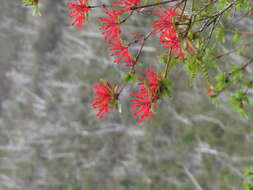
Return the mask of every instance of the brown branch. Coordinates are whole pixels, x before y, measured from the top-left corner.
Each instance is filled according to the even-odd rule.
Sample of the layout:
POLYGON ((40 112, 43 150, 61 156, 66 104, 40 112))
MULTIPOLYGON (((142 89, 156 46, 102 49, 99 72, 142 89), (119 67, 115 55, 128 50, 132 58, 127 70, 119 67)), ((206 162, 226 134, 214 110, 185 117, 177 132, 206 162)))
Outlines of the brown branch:
POLYGON ((134 11, 133 9, 126 18, 121 21, 120 20, 120 24, 123 24, 125 22, 133 15, 134 11))
POLYGON ((253 63, 253 58, 244 65, 238 69, 231 73, 232 74, 236 72, 240 72, 245 70, 249 65, 253 63))
MULTIPOLYGON (((131 10, 136 10, 144 8, 153 7, 166 4, 178 1, 180 1, 180 0, 169 0, 160 2, 156 3, 153 3, 145 5, 131 7, 131 10)), ((102 5, 91 5, 86 7, 90 9, 97 8, 103 8, 107 7, 116 8, 122 8, 122 6, 114 5, 100 4, 102 5)), ((187 0, 182 0, 181 1, 181 3, 182 3, 187 0)))
MULTIPOLYGON (((166 4, 178 1, 180 0, 168 0, 166 1, 155 3, 144 5, 130 8, 132 9, 130 10, 135 10, 144 8, 153 7, 166 4)), ((187 0, 181 0, 181 4, 182 3, 187 0)))
POLYGON ((208 20, 203 24, 198 32, 202 32, 209 26, 213 23, 216 22, 217 19, 221 16, 234 5, 235 5, 236 1, 231 2, 228 6, 227 6, 223 9, 217 13, 210 17, 210 19, 208 20))
POLYGON ((144 45, 147 39, 152 35, 153 31, 150 32, 146 34, 146 35, 142 40, 141 46, 136 56, 135 62, 134 63, 131 69, 131 72, 133 72, 136 64, 137 64, 138 61, 142 52, 144 45))
POLYGON ((223 31, 235 33, 237 34, 248 35, 253 35, 253 32, 243 32, 235 30, 230 29, 226 29, 223 31))
MULTIPOLYGON (((212 59, 219 59, 224 56, 226 56, 236 51, 242 47, 238 47, 238 48, 233 49, 227 52, 222 54, 217 55, 212 59)), ((253 41, 251 41, 245 44, 243 45, 246 46, 252 45, 253 41)))
MULTIPOLYGON (((228 78, 228 81, 234 73, 244 71, 249 65, 253 63, 253 58, 246 63, 246 64, 234 71, 229 73, 226 73, 226 77, 228 78)), ((229 85, 225 85, 221 90, 215 92, 216 97, 220 95, 228 86, 229 85)), ((250 85, 251 83, 252 85, 253 81, 250 81, 250 85)))

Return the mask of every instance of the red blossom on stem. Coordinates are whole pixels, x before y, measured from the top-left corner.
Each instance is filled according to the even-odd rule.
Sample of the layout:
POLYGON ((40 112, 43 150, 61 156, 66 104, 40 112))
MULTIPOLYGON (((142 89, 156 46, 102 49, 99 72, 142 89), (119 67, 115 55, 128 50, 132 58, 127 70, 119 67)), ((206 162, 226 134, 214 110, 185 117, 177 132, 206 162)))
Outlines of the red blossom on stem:
POLYGON ((93 85, 94 93, 95 93, 94 97, 92 101, 92 105, 91 105, 94 109, 98 109, 98 113, 96 115, 97 117, 102 118, 108 114, 108 110, 109 111, 113 109, 113 103, 116 97, 114 91, 112 84, 109 82, 106 83, 106 86, 103 82, 99 81, 98 84, 99 85, 93 85))
POLYGON ((138 92, 134 91, 132 92, 132 96, 136 98, 132 100, 130 100, 132 104, 131 106, 131 110, 134 111, 136 111, 133 116, 139 118, 138 121, 138 123, 141 123, 145 118, 150 117, 151 121, 153 118, 153 113, 152 108, 157 107, 156 101, 153 101, 150 95, 149 95, 147 90, 145 91, 140 91, 138 92))
MULTIPOLYGON (((162 43, 164 48, 171 48, 171 52, 172 54, 176 54, 177 58, 178 57, 184 56, 183 55, 181 48, 181 42, 178 37, 176 31, 175 32, 172 28, 171 30, 167 30, 166 32, 161 33, 160 38, 160 43, 162 43)), ((170 51, 169 49, 168 53, 170 51)))
POLYGON ((139 89, 138 91, 134 91, 133 90, 132 95, 135 99, 130 100, 131 104, 132 102, 131 109, 132 111, 136 111, 134 114, 134 116, 139 118, 138 121, 140 124, 145 118, 150 117, 151 121, 153 118, 153 109, 157 107, 157 100, 159 99, 159 95, 157 95, 157 90, 159 86, 159 75, 158 75, 152 70, 148 70, 145 74, 145 79, 139 79, 142 81, 138 83, 139 89))
POLYGON ((125 10, 131 11, 132 9, 133 8, 139 5, 141 1, 142 0, 121 0, 121 2, 114 2, 113 5, 118 5, 122 6, 123 9, 127 9, 125 10))
POLYGON ((87 7, 88 0, 74 0, 77 2, 67 2, 68 7, 69 11, 69 14, 70 18, 74 18, 74 22, 73 20, 72 25, 76 25, 80 31, 81 27, 82 29, 83 23, 87 17, 87 14, 89 10, 90 10, 88 6, 87 7))
POLYGON ((110 18, 99 17, 100 22, 101 20, 101 25, 100 30, 103 30, 102 34, 106 34, 104 38, 106 39, 104 40, 108 40, 110 41, 115 39, 119 37, 121 33, 120 24, 118 20, 119 17, 122 13, 122 11, 118 11, 112 10, 111 11, 105 8, 104 10, 105 12, 109 17, 110 18))
POLYGON ((114 62, 118 64, 122 61, 122 62, 126 64, 126 66, 132 66, 134 61, 133 60, 133 59, 129 52, 128 47, 129 46, 124 46, 121 40, 116 40, 110 43, 111 46, 110 50, 114 51, 116 51, 109 56, 118 56, 118 57, 114 62))
POLYGON ((158 89, 159 84, 159 80, 160 76, 156 74, 156 72, 154 70, 150 69, 145 72, 143 71, 145 75, 145 78, 140 78, 141 82, 138 83, 139 86, 141 90, 143 89, 147 89, 151 91, 152 94, 150 95, 154 95, 155 94, 157 89, 158 89))
MULTIPOLYGON (((160 43, 162 43, 164 48, 170 48, 172 54, 176 54, 177 58, 178 57, 184 56, 183 55, 181 48, 181 42, 178 37, 175 27, 173 19, 174 19, 176 14, 171 7, 168 9, 160 9, 160 11, 155 13, 155 16, 159 17, 159 19, 154 21, 153 22, 153 30, 160 33, 160 43)), ((170 49, 169 51, 166 52, 170 52, 170 49)))
POLYGON ((172 27, 173 29, 173 19, 176 14, 173 10, 172 8, 166 10, 161 8, 160 11, 156 12, 155 11, 155 16, 159 17, 159 19, 158 20, 154 20, 153 23, 153 30, 157 32, 166 32, 166 31, 171 29, 172 27))

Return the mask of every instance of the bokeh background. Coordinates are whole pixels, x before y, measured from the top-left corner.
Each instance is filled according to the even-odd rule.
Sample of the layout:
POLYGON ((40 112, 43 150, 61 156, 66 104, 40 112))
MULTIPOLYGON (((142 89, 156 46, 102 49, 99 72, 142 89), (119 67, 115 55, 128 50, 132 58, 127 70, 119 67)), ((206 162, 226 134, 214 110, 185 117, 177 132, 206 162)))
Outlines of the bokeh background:
MULTIPOLYGON (((98 28, 99 21, 97 17, 103 15, 99 9, 89 13, 90 21, 81 32, 70 26, 71 21, 68 17, 65 0, 42 0, 42 16, 32 16, 31 9, 23 7, 19 0, 0 0, 0 162, 0 189, 5 190, 142 190, 162 190, 166 189, 185 190, 238 190, 243 188, 243 169, 253 167, 253 132, 252 107, 247 107, 251 119, 247 120, 242 118, 221 101, 219 105, 214 104, 205 96, 206 88, 201 75, 190 89, 185 70, 179 62, 171 75, 173 83, 173 97, 160 104, 159 109, 152 123, 148 122, 139 125, 129 112, 129 106, 128 102, 130 86, 120 96, 123 103, 122 113, 115 112, 105 120, 101 120, 95 117, 96 111, 91 109, 90 104, 92 96, 92 85, 96 83, 99 78, 121 81, 123 74, 124 68, 114 64, 109 54, 108 48, 98 28)), ((143 33, 149 30, 151 21, 150 17, 136 14, 125 25, 124 30, 143 33)), ((143 50, 142 62, 147 66, 152 65, 159 70, 157 58, 160 52, 159 45, 152 39, 143 50)), ((253 31, 253 19, 248 17, 237 18, 232 16, 228 18, 234 23, 232 27, 238 27, 243 31, 253 31)), ((224 64, 233 62, 235 64, 245 61, 234 53, 222 60, 224 64)), ((219 48, 225 52, 237 45, 226 42, 219 48)), ((252 56, 253 45, 244 50, 248 56, 252 56)), ((243 42, 253 40, 252 35, 246 35, 243 42)), ((252 66, 246 71, 252 73, 252 66)), ((93 2, 105 3, 106 0, 93 2)), ((249 90, 251 98, 253 91, 249 90)))

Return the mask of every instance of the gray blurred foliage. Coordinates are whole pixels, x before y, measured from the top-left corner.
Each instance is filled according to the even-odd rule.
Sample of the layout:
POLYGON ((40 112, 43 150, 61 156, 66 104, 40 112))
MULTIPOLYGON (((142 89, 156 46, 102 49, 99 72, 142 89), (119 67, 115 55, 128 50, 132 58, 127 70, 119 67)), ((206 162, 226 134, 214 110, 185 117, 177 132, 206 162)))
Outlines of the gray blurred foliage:
MULTIPOLYGON (((67 16, 64 0, 43 0, 42 17, 32 16, 30 9, 24 8, 18 0, 1 0, 0 9, 0 150, 0 189, 7 190, 156 190, 170 189, 181 190, 235 190, 242 189, 242 172, 244 168, 252 167, 253 159, 253 121, 242 119, 228 107, 221 105, 217 107, 204 95, 205 87, 200 80, 196 82, 193 89, 189 88, 186 75, 180 62, 173 71, 174 91, 173 97, 161 104, 153 123, 138 124, 128 111, 128 102, 129 96, 126 89, 121 98, 123 105, 123 114, 114 113, 106 120, 100 120, 95 117, 95 111, 90 108, 90 102, 92 95, 92 85, 100 78, 111 79, 115 81, 121 81, 123 68, 112 63, 113 59, 108 56, 108 48, 97 27, 99 21, 94 17, 102 14, 98 9, 90 14, 90 23, 86 25, 84 30, 80 32, 69 26, 70 20, 67 16)), ((141 32, 145 33, 150 25, 150 20, 146 17, 137 15, 128 21, 126 26, 129 31, 141 32)), ((145 49, 145 55, 141 58, 146 65, 157 65, 156 57, 160 51, 151 41, 145 49)), ((238 25, 245 30, 252 30, 252 20, 242 18, 238 25)), ((238 57, 234 54, 228 59, 239 61, 238 57)), ((248 107, 251 115, 253 107, 248 107)), ((230 47, 223 46, 224 51, 230 47)), ((252 73, 252 67, 248 71, 252 73)))

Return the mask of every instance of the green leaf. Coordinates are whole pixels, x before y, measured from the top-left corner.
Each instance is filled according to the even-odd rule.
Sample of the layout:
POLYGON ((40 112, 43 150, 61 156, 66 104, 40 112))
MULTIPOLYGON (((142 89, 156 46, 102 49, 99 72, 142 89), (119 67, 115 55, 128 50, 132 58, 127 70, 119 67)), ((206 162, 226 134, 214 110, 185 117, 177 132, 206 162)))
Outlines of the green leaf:
POLYGON ((130 82, 135 83, 137 80, 137 78, 135 74, 131 72, 130 72, 126 73, 126 74, 124 78, 124 80, 126 83, 130 82))
POLYGON ((247 183, 246 185, 245 183, 245 189, 247 190, 251 190, 251 185, 247 183))
POLYGON ((33 6, 33 12, 32 10, 34 16, 35 15, 41 16, 41 11, 38 5, 39 4, 37 4, 33 6))
POLYGON ((225 40, 225 33, 224 28, 219 27, 218 29, 217 27, 216 36, 216 40, 219 41, 223 42, 224 44, 225 40))
POLYGON ((238 43, 236 42, 240 41, 241 37, 241 35, 240 35, 236 33, 236 34, 233 35, 232 43, 233 42, 234 43, 238 43))
POLYGON ((171 84, 172 84, 170 80, 166 79, 163 79, 161 82, 161 86, 165 88, 169 88, 167 87, 171 86, 171 84))
POLYGON ((165 55, 161 55, 159 58, 159 62, 163 64, 167 64, 169 60, 169 55, 167 54, 163 54, 165 55))
POLYGON ((245 93, 240 90, 239 90, 233 95, 232 95, 229 101, 232 105, 233 106, 233 110, 237 112, 243 117, 246 119, 249 119, 248 114, 246 112, 244 107, 249 104, 249 100, 245 93))
POLYGON ((115 105, 115 106, 119 113, 122 113, 122 107, 120 103, 118 101, 115 105))
POLYGON ((216 84, 215 89, 216 91, 220 91, 228 82, 229 84, 229 79, 226 74, 225 72, 222 72, 218 74, 215 78, 217 83, 216 84))
POLYGON ((172 97, 173 95, 173 91, 170 89, 169 88, 166 92, 166 94, 168 97, 172 97))

